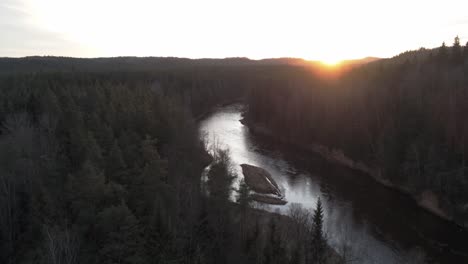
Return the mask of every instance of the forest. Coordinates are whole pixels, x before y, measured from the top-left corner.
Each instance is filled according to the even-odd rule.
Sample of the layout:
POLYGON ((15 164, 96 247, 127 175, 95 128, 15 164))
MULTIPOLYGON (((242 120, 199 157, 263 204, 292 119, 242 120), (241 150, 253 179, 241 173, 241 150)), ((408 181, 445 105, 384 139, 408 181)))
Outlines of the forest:
POLYGON ((210 157, 197 132, 197 121, 217 106, 242 101, 249 107, 244 114, 245 122, 252 130, 259 126, 271 137, 302 148, 319 146, 338 151, 383 183, 411 194, 417 199, 426 199, 443 217, 468 226, 468 183, 465 150, 468 145, 468 91, 468 46, 462 46, 456 37, 452 46, 406 52, 392 58, 347 64, 340 69, 328 68, 313 62, 290 58, 254 61, 244 58, 220 59, 141 58, 131 57, 88 59, 55 57, 0 58, 0 263, 20 263, 354 263, 360 258, 330 249, 323 228, 324 213, 320 200, 312 212, 293 205, 287 217, 253 208, 248 186, 242 182, 237 190, 231 184, 235 177, 228 152, 217 148, 210 157), (210 163, 207 183, 201 181, 202 171, 210 163), (229 198, 233 192, 236 196, 235 203, 229 198))
POLYGON ((122 59, 93 60, 47 57, 0 59, 0 258, 0 262, 8 264, 26 263, 313 263, 339 263, 345 260, 328 247, 322 228, 323 210, 319 201, 314 212, 294 207, 292 217, 286 217, 252 208, 248 187, 244 184, 237 190, 232 190, 230 184, 234 177, 227 152, 219 149, 214 157, 209 156, 197 133, 196 119, 217 105, 243 99, 247 90, 257 84, 257 80, 276 72, 293 73, 295 68, 283 63, 250 63, 239 65, 228 60, 215 65, 198 62, 187 64, 185 59, 174 59, 176 65, 165 64, 154 68, 145 64, 146 59, 130 59, 136 66, 117 63, 122 59), (202 169, 212 162, 207 185, 210 195, 206 196, 201 180, 202 169), (236 194, 236 204, 228 199, 231 192, 236 194))
POLYGON ((409 51, 389 59, 381 59, 349 70, 336 77, 326 76, 312 72, 291 78, 277 75, 266 80, 249 91, 248 102, 249 109, 245 117, 251 128, 260 127, 257 131, 269 131, 268 135, 288 143, 336 157, 332 159, 370 174, 380 182, 410 194, 420 203, 432 211, 463 226, 468 226, 468 172, 466 167, 468 142, 468 125, 466 116, 468 112, 468 44, 462 46, 457 36, 451 47, 443 43, 440 48, 409 51))

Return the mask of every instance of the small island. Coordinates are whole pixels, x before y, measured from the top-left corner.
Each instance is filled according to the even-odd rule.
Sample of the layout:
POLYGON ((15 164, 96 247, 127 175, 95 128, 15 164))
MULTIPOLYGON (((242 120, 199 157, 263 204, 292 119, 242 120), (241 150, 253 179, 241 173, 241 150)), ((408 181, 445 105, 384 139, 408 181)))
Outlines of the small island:
POLYGON ((282 205, 286 204, 288 202, 284 198, 277 184, 272 177, 269 172, 262 168, 255 166, 247 164, 241 164, 242 169, 246 184, 256 193, 251 196, 255 201, 264 203, 282 205))

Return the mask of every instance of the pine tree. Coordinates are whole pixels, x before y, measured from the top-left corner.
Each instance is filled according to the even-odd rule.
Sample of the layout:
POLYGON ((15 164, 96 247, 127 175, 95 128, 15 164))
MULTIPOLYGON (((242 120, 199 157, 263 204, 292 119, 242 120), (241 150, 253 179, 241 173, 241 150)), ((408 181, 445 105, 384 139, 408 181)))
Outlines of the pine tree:
POLYGON ((102 151, 94 136, 93 132, 89 131, 88 132, 88 137, 86 146, 87 150, 87 158, 95 164, 100 165, 102 165, 102 151))
POLYGON ((323 232, 323 210, 321 201, 320 196, 317 202, 316 209, 314 210, 312 232, 312 239, 311 243, 312 251, 311 253, 312 257, 312 263, 317 263, 319 264, 324 262, 325 251, 326 243, 325 238, 323 232))
POLYGON ((250 189, 248 185, 246 183, 244 179, 242 179, 239 184, 239 188, 238 192, 237 201, 242 209, 245 210, 249 206, 252 201, 252 197, 250 195, 250 189))
POLYGON ((70 141, 69 150, 70 160, 75 168, 79 168, 83 163, 86 160, 87 152, 88 134, 85 128, 81 125, 77 125, 77 126, 69 130, 69 143, 70 141))
POLYGON ((114 141, 114 143, 107 158, 106 165, 106 176, 108 180, 111 179, 118 179, 122 172, 121 170, 126 167, 126 165, 123 159, 122 152, 119 146, 117 141, 114 141))
POLYGON ((268 240, 267 238, 264 253, 264 263, 275 264, 281 264, 286 262, 286 257, 285 259, 286 254, 285 249, 282 244, 280 233, 277 223, 277 221, 274 217, 270 222, 270 227, 268 240))
POLYGON ((137 218, 132 213, 126 205, 123 202, 121 205, 108 207, 97 215, 97 227, 99 231, 99 242, 100 246, 99 253, 101 259, 101 263, 145 263, 145 255, 143 251, 143 244, 141 232, 137 218))
POLYGON ((262 239, 259 221, 258 219, 254 219, 255 223, 252 231, 248 233, 248 237, 245 243, 245 249, 247 253, 249 261, 249 263, 259 263, 261 262, 262 254, 261 247, 262 249, 262 239))
POLYGON ((246 227, 248 222, 247 215, 247 211, 251 202, 252 202, 252 199, 250 195, 250 191, 248 186, 245 182, 243 178, 239 185, 238 195, 237 198, 237 202, 239 203, 240 211, 240 234, 242 242, 243 243, 246 239, 246 227))
POLYGON ((447 61, 448 55, 448 49, 444 41, 439 49, 438 55, 437 55, 439 64, 440 63, 445 63, 447 61))
POLYGON ((464 61, 468 60, 468 42, 467 42, 463 49, 463 61, 464 61))
POLYGON ((462 49, 460 44, 460 40, 458 36, 456 36, 454 40, 454 43, 452 49, 451 59, 452 63, 457 64, 459 64, 461 61, 462 63, 462 49))
POLYGON ((132 186, 130 196, 132 199, 132 204, 135 205, 136 211, 140 214, 151 217, 151 216, 155 217, 156 203, 167 205, 169 202, 169 192, 168 188, 171 188, 166 184, 167 178, 167 160, 161 159, 156 147, 156 140, 148 138, 141 143, 142 159, 144 166, 142 172, 139 176, 132 179, 125 179, 129 182, 132 182, 132 186))
POLYGON ((228 201, 230 197, 231 191, 231 184, 235 177, 232 172, 228 153, 225 151, 217 151, 215 158, 215 162, 212 166, 208 176, 208 185, 210 196, 219 200, 220 201, 228 201))
POLYGON ((103 203, 103 193, 105 185, 105 180, 104 176, 94 165, 91 161, 87 160, 84 163, 80 171, 68 176, 66 197, 67 201, 70 205, 73 214, 80 224, 85 225, 91 225, 95 220, 96 213, 98 209, 103 203))
POLYGON ((61 111, 59 105, 58 100, 54 92, 48 87, 46 87, 40 97, 40 102, 41 106, 43 109, 44 113, 46 113, 49 115, 57 116, 60 112, 61 111))
POLYGON ((96 135, 95 135, 98 142, 101 147, 104 154, 109 154, 114 143, 114 133, 113 128, 105 124, 101 125, 97 128, 96 135))
POLYGON ((298 245, 295 246, 293 250, 289 264, 300 264, 301 262, 301 253, 300 246, 298 245))

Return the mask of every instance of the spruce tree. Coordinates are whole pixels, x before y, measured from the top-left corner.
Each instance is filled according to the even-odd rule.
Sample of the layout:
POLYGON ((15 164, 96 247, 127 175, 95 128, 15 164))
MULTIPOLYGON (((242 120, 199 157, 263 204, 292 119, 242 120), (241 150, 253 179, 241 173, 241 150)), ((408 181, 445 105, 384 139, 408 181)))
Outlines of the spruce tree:
POLYGON ((464 61, 468 60, 468 42, 467 42, 463 49, 463 61, 464 61))
POLYGON ((454 40, 454 43, 452 48, 451 59, 452 63, 457 64, 459 64, 461 61, 462 63, 462 49, 460 44, 460 40, 458 36, 456 36, 454 40))
POLYGON ((252 201, 252 199, 250 195, 250 190, 248 186, 245 182, 244 179, 242 179, 239 184, 239 188, 238 192, 237 201, 239 203, 240 207, 243 211, 249 206, 252 201))
POLYGON ((448 49, 444 41, 439 49, 438 54, 438 62, 441 63, 445 63, 447 61, 448 53, 448 49))
POLYGON ((100 232, 97 232, 99 248, 98 254, 100 259, 100 263, 145 263, 145 253, 143 249, 143 243, 141 229, 137 219, 126 205, 125 202, 119 205, 106 208, 97 215, 97 227, 100 232))
POLYGON ((251 202, 252 202, 252 199, 250 195, 250 191, 248 186, 245 182, 243 178, 239 185, 238 195, 237 197, 237 201, 239 204, 240 212, 240 216, 241 218, 239 223, 240 225, 240 235, 242 242, 243 243, 246 239, 247 241, 246 229, 248 221, 247 215, 247 211, 251 202))
POLYGON ((277 220, 274 218, 272 218, 269 225, 269 235, 266 241, 266 244, 264 250, 264 259, 263 263, 274 264, 281 264, 287 262, 286 255, 286 251, 281 240, 281 229, 279 229, 277 220))
POLYGON ((322 205, 320 197, 317 202, 316 209, 314 210, 312 232, 312 246, 311 244, 312 250, 312 263, 323 263, 324 261, 326 243, 325 238, 323 232, 323 210, 322 205))
POLYGON ((108 156, 107 155, 106 164, 106 172, 107 180, 111 179, 115 179, 119 180, 120 177, 119 177, 122 173, 123 168, 127 167, 126 166, 125 162, 122 155, 122 152, 119 146, 117 141, 114 141, 114 143, 108 156))
POLYGON ((221 150, 218 150, 215 156, 215 161, 208 175, 208 187, 211 197, 224 202, 230 201, 229 200, 232 188, 231 185, 235 177, 233 174, 230 162, 229 154, 225 151, 221 150))

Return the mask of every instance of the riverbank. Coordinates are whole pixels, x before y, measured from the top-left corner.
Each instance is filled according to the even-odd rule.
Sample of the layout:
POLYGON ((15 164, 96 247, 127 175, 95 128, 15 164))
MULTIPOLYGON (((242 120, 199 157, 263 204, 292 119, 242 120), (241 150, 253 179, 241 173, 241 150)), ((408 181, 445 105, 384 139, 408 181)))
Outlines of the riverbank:
POLYGON ((454 223, 459 226, 466 229, 468 223, 457 222, 454 218, 448 211, 443 209, 440 204, 439 199, 434 193, 428 191, 420 193, 415 193, 404 186, 400 186, 393 184, 384 178, 380 169, 372 167, 359 161, 356 161, 345 155, 342 150, 332 149, 319 144, 311 144, 304 146, 304 144, 296 141, 282 138, 277 136, 270 130, 264 126, 252 122, 244 118, 241 121, 253 134, 268 138, 282 144, 287 144, 287 145, 297 149, 316 154, 328 161, 362 172, 367 175, 380 184, 388 188, 391 188, 411 197, 419 207, 432 214, 437 216, 442 219, 454 223))
MULTIPOLYGON (((232 210, 227 210, 234 222, 239 224, 242 220, 241 216, 248 220, 245 222, 247 230, 254 230, 258 227, 258 235, 268 239, 268 232, 271 231, 271 222, 274 221, 275 223, 276 232, 279 232, 279 236, 283 238, 285 249, 290 248, 295 243, 299 242, 298 237, 304 238, 307 234, 307 227, 297 221, 289 216, 250 207, 243 214, 238 204, 232 203, 227 207, 232 210)), ((343 263, 343 257, 333 248, 327 244, 325 250, 325 264, 336 264, 343 263)), ((306 245, 302 244, 302 250, 307 250, 308 249, 306 245)), ((305 252, 303 251, 300 253, 305 254, 305 252)), ((293 252, 289 252, 291 255, 293 252)))
MULTIPOLYGON (((259 228, 257 235, 266 237, 266 235, 270 230, 272 222, 275 222, 277 232, 281 232, 280 236, 285 242, 285 248, 289 248, 291 241, 297 240, 297 234, 293 234, 290 229, 294 226, 294 231, 305 227, 300 226, 303 222, 299 223, 291 216, 265 210, 249 206, 245 209, 241 208, 238 203, 231 201, 226 206, 226 212, 235 223, 241 226, 242 222, 246 222, 247 227, 242 227, 242 231, 245 228, 252 230, 259 228), (242 217, 248 219, 248 221, 244 221, 242 217)), ((259 186, 264 190, 263 194, 251 194, 252 199, 259 202, 276 205, 283 205, 287 203, 284 199, 277 184, 268 172, 261 168, 246 164, 241 164, 242 168, 246 168, 248 172, 244 177, 249 178, 254 177, 255 184, 251 184, 257 191, 259 186), (266 187, 265 182, 273 187, 266 187), (279 196, 267 195, 274 194, 279 196)), ((326 244, 325 251, 325 260, 324 264, 337 264, 342 263, 343 257, 330 244, 326 244)), ((202 177, 206 176, 206 168, 210 166, 214 158, 205 151, 203 155, 208 155, 210 159, 203 158, 203 164, 205 164, 205 169, 201 173, 202 177)), ((309 248, 304 247, 305 251, 309 248)))
MULTIPOLYGON (((267 211, 296 217, 295 212, 290 210, 299 206, 309 211, 312 210, 318 197, 323 198, 326 211, 326 229, 330 245, 341 253, 344 246, 352 244, 352 250, 356 256, 362 256, 360 262, 365 264, 380 263, 401 263, 413 249, 418 248, 425 252, 427 260, 431 263, 465 263, 468 258, 465 253, 468 245, 468 233, 452 223, 434 215, 421 208, 407 195, 374 181, 362 172, 331 162, 312 152, 296 148, 290 144, 283 144, 273 138, 255 135, 249 132, 248 127, 241 124, 242 112, 247 109, 242 103, 221 108, 199 123, 199 133, 206 136, 201 138, 207 146, 217 145, 229 150, 236 173, 242 174, 240 164, 251 164, 266 169, 274 178, 288 200, 288 204, 281 206, 262 205, 256 202, 252 204, 267 211)), ((232 188, 238 188, 235 182, 232 188)))
POLYGON ((233 100, 228 100, 217 104, 213 106, 208 108, 208 109, 197 115, 193 116, 193 117, 196 123, 202 120, 214 112, 218 109, 229 105, 238 104, 242 102, 244 100, 242 99, 237 99, 233 100))

